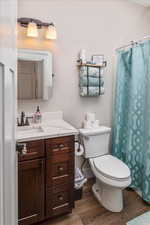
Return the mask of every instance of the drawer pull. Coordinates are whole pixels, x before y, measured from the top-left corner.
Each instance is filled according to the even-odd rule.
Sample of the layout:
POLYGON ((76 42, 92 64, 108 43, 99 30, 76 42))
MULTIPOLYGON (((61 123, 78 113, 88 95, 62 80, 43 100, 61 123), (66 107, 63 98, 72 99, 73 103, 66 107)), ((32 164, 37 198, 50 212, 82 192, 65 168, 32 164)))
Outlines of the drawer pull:
POLYGON ((61 195, 59 195, 58 198, 61 202, 63 200, 63 196, 61 195))
POLYGON ((52 208, 54 210, 60 209, 61 208, 66 207, 70 204, 67 203, 63 204, 63 205, 52 208))
POLYGON ((64 148, 66 146, 63 144, 61 144, 60 143, 59 148, 64 148))
POLYGON ((33 215, 19 219, 18 221, 20 222, 24 220, 30 219, 34 217, 37 217, 38 215, 39 214, 35 214, 33 215))
POLYGON ((63 167, 59 166, 58 169, 59 171, 63 171, 65 169, 63 167))
POLYGON ((31 152, 26 154, 29 156, 34 156, 39 153, 37 152, 31 152))

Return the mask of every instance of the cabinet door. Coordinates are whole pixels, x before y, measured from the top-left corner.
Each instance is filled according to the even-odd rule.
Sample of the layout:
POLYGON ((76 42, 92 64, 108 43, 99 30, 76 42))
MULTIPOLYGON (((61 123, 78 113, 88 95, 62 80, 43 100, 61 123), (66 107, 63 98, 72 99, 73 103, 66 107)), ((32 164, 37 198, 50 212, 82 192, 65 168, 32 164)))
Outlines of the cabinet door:
POLYGON ((26 225, 30 224, 35 223, 43 219, 44 215, 44 186, 45 184, 44 179, 45 161, 42 159, 36 159, 38 160, 33 160, 21 162, 19 162, 18 181, 18 196, 19 200, 18 204, 19 210, 19 225, 26 225))

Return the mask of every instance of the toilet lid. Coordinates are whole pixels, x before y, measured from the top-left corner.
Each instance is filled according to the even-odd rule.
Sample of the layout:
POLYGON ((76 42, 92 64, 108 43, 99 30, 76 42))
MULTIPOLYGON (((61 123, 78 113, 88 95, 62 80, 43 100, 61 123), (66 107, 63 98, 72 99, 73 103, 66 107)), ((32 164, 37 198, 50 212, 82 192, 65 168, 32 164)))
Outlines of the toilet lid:
POLYGON ((131 177, 130 176, 130 171, 127 165, 117 158, 111 155, 105 155, 100 157, 94 158, 94 164, 96 169, 105 176, 107 176, 111 178, 122 179, 131 177))

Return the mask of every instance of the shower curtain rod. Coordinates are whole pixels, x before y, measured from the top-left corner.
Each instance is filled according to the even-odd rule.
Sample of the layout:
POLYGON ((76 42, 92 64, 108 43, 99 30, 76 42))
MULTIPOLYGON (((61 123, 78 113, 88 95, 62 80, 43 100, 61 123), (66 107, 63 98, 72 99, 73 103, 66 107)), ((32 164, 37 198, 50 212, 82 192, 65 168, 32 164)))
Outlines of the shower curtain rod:
POLYGON ((123 49, 121 48, 133 47, 134 45, 142 42, 146 39, 150 39, 150 35, 146 36, 144 38, 137 41, 131 41, 130 44, 124 45, 116 49, 116 51, 123 49))

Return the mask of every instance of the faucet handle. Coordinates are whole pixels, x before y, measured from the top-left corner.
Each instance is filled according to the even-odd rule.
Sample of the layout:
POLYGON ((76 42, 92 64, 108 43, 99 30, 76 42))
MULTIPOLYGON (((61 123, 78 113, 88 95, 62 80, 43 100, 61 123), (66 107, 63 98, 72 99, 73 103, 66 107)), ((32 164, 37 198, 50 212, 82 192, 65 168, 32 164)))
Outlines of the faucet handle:
POLYGON ((23 110, 21 113, 21 117, 24 118, 25 116, 25 112, 23 110))
POLYGON ((20 126, 21 125, 19 121, 19 118, 17 116, 17 126, 20 126))
POLYGON ((30 125, 29 122, 29 117, 26 117, 25 124, 25 126, 29 126, 30 125))
POLYGON ((25 112, 23 110, 21 113, 21 126, 24 126, 25 122, 24 124, 25 112))

